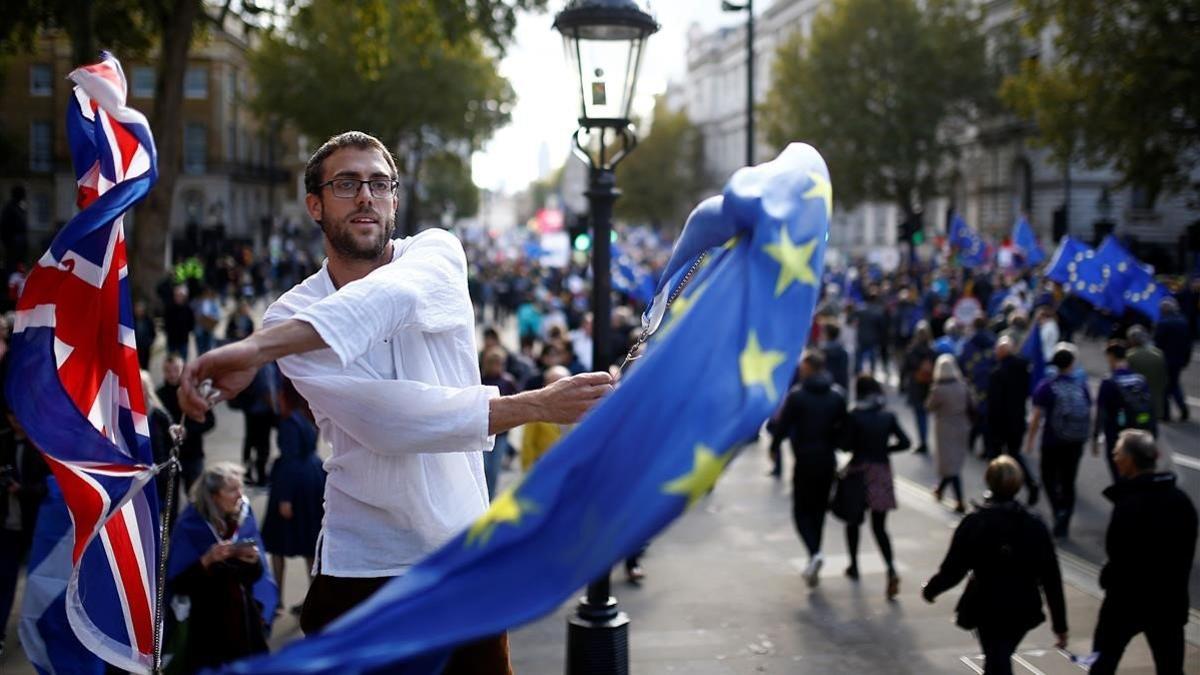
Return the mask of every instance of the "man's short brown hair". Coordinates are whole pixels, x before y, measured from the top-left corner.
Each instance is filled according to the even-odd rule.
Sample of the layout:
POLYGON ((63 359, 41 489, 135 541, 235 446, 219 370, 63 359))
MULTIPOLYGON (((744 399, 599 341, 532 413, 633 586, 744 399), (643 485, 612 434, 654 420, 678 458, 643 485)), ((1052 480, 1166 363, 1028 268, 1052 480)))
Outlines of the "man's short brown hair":
POLYGON ((306 166, 304 178, 306 192, 310 194, 320 194, 323 175, 323 164, 326 159, 337 150, 348 147, 362 149, 375 149, 381 153, 389 167, 392 179, 396 178, 398 173, 394 158, 391 153, 381 141, 373 136, 359 131, 347 131, 330 138, 311 156, 306 166))

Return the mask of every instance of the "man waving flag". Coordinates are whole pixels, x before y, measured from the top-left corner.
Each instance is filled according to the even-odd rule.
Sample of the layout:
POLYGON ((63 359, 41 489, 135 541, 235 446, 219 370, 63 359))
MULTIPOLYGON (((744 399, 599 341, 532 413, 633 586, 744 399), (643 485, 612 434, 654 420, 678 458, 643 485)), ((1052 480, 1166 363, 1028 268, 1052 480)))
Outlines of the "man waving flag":
POLYGON ((105 52, 100 63, 75 70, 69 76, 76 86, 68 104, 67 135, 77 179, 79 213, 59 232, 30 275, 17 306, 6 391, 16 417, 47 460, 62 494, 72 525, 67 530, 72 568, 64 590, 66 617, 80 644, 120 669, 148 673, 153 659, 155 566, 158 548, 159 509, 155 491, 142 489, 154 476, 134 335, 122 215, 147 194, 157 178, 155 146, 145 116, 126 106, 127 83, 119 62, 105 52))

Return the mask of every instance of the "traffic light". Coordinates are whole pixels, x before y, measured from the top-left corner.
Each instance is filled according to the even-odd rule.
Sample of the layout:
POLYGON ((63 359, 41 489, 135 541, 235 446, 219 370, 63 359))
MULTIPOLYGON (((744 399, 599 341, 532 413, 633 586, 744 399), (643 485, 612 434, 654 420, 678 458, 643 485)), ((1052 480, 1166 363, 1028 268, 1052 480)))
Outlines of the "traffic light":
POLYGON ((920 214, 915 214, 899 224, 898 243, 908 243, 913 246, 919 246, 925 241, 925 237, 923 221, 920 214))
POLYGON ((583 217, 573 217, 567 229, 572 248, 577 251, 581 251, 585 252, 591 249, 591 237, 588 231, 587 219, 583 217))
POLYGON ((899 228, 897 240, 897 243, 907 243, 911 241, 912 235, 912 220, 906 220, 899 223, 899 228))

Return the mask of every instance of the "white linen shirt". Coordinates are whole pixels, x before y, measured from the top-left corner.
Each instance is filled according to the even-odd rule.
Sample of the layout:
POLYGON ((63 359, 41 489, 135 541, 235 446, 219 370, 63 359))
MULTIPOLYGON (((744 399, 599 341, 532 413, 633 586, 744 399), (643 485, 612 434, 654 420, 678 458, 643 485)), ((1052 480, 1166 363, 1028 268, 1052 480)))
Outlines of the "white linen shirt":
POLYGON ((489 501, 480 451, 490 451, 495 438, 488 435, 489 400, 500 394, 495 387, 482 387, 477 362, 473 309, 466 286, 466 261, 461 242, 445 230, 429 230, 409 238, 393 241, 393 261, 336 290, 325 263, 320 270, 273 302, 264 316, 264 327, 292 318, 311 324, 329 348, 280 358, 279 367, 309 403, 323 436, 332 446, 332 455, 326 462, 325 512, 314 571, 338 577, 395 577, 458 533, 486 510, 489 501))

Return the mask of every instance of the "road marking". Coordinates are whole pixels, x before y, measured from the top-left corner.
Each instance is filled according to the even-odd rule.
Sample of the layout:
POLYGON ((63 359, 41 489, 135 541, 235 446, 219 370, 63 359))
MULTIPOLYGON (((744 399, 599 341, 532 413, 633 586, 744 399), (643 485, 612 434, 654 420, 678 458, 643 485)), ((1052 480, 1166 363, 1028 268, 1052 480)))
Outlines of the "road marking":
POLYGON ((984 669, 975 663, 973 659, 967 656, 961 656, 960 661, 970 668, 970 669, 978 675, 983 675, 984 669))
POLYGON ((1187 404, 1191 407, 1200 408, 1200 397, 1191 396, 1187 396, 1186 399, 1187 404))
POLYGON ((1012 658, 1013 661, 1030 671, 1034 675, 1045 675, 1044 672, 1036 668, 1021 656, 1014 654, 1012 658))
POLYGON ((1200 459, 1196 458, 1176 452, 1171 455, 1171 460, 1174 464, 1195 470, 1200 471, 1200 459))

